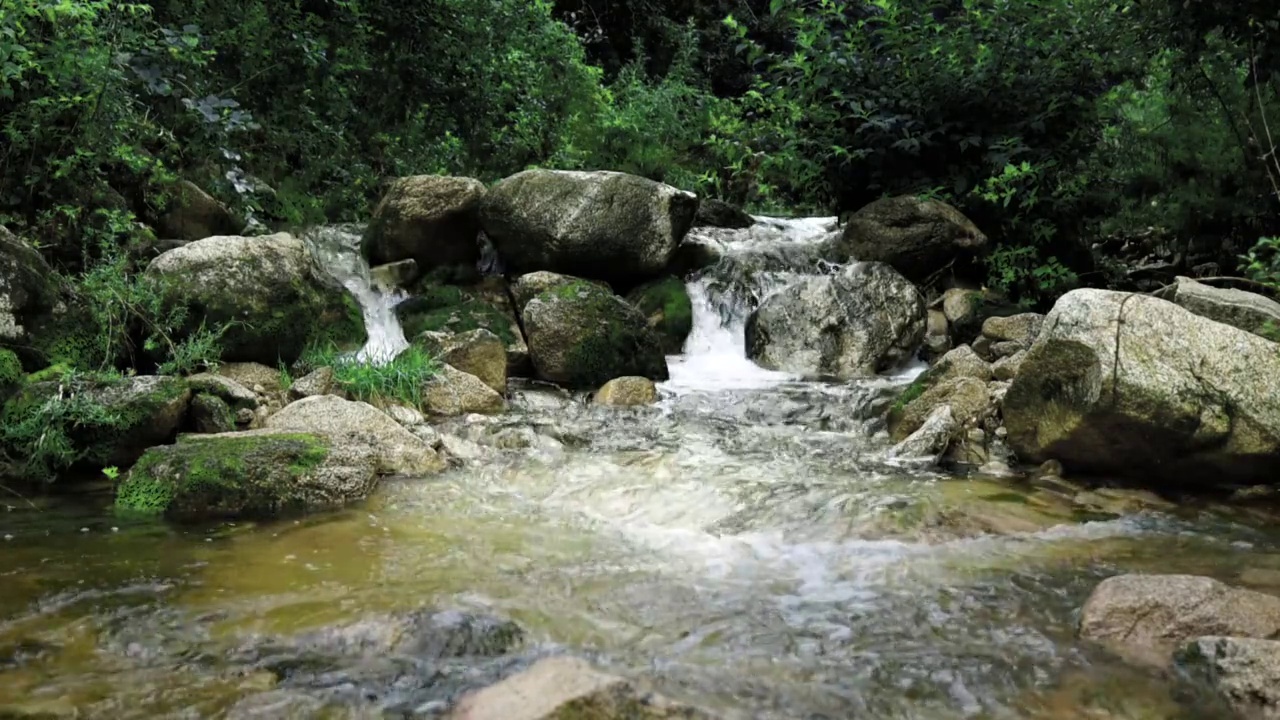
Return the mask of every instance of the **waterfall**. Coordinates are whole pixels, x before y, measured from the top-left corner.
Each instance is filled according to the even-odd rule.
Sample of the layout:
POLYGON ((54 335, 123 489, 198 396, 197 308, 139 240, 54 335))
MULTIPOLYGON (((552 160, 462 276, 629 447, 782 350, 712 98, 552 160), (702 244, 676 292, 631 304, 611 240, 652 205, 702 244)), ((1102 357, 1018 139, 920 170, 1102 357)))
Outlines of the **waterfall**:
POLYGON ((663 387, 672 391, 748 389, 774 386, 796 380, 791 374, 763 369, 745 356, 745 325, 750 314, 764 299, 806 276, 832 272, 838 268, 820 258, 820 245, 838 230, 837 217, 786 219, 756 216, 754 226, 740 230, 697 228, 691 231, 689 241, 703 246, 720 260, 688 281, 688 291, 693 311, 693 327, 682 355, 669 358, 671 378, 663 387))
POLYGON ((384 291, 373 283, 368 265, 359 251, 364 228, 359 225, 335 225, 311 228, 302 234, 303 239, 322 269, 351 293, 361 307, 368 340, 354 358, 360 362, 381 365, 390 362, 409 346, 394 309, 405 298, 404 292, 398 290, 384 291))

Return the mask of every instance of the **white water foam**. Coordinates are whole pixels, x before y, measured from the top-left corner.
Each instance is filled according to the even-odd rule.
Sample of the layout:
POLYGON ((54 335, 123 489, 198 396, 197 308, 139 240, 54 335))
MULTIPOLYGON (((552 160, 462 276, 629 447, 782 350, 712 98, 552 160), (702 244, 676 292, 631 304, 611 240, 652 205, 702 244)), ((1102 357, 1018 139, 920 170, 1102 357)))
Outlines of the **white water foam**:
POLYGON ((388 364, 409 346, 394 309, 406 297, 400 290, 387 290, 376 286, 371 277, 370 270, 360 251, 361 232, 357 226, 325 226, 311 229, 304 234, 304 239, 322 268, 349 291, 361 307, 368 341, 354 357, 358 362, 380 365, 388 364))

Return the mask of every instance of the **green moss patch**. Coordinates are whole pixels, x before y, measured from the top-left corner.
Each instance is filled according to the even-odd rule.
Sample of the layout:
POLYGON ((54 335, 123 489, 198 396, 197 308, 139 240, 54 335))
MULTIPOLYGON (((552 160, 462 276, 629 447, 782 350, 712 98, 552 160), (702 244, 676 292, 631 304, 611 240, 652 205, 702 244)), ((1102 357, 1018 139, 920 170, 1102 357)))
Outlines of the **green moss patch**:
POLYGON ((576 281, 551 288, 538 295, 536 299, 549 303, 563 303, 572 316, 571 327, 560 328, 559 332, 567 345, 564 356, 564 367, 560 369, 563 376, 555 379, 572 387, 595 388, 616 377, 635 375, 661 380, 668 376, 660 339, 643 321, 636 310, 608 291, 586 281, 576 281))
POLYGON ((662 338, 664 351, 669 354, 681 353, 685 341, 692 330, 693 319, 691 302, 684 282, 675 277, 668 277, 643 286, 635 290, 628 296, 628 300, 640 310, 648 320, 650 325, 662 338))
POLYGON ((486 329, 498 336, 506 346, 516 342, 512 316, 483 299, 455 286, 425 286, 419 294, 397 305, 396 312, 406 336, 412 338, 428 331, 459 333, 477 329, 486 329))
POLYGON ((321 495, 301 481, 314 473, 329 458, 330 446, 323 437, 307 434, 228 435, 185 436, 175 445, 152 448, 140 459, 117 489, 116 506, 117 511, 153 515, 163 515, 172 519, 194 519, 224 517, 273 517, 306 510, 324 504, 321 495))

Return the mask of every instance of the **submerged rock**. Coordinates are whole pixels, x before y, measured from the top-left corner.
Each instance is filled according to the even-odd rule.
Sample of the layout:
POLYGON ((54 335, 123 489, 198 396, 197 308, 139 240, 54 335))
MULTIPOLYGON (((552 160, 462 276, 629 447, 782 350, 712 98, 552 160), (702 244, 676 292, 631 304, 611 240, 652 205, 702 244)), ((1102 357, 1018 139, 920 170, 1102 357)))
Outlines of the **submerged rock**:
POLYGON ((628 294, 628 300, 646 316, 649 326, 662 338, 664 351, 668 354, 679 354, 683 349, 685 341, 692 330, 692 305, 684 282, 675 277, 668 277, 640 287, 628 294))
POLYGON ((613 378, 626 375, 636 375, 655 380, 667 380, 668 371, 661 341, 649 327, 640 312, 620 298, 590 282, 578 281, 544 291, 528 302, 523 311, 532 362, 540 378, 575 388, 595 388, 613 378))
POLYGON ((649 405, 656 402, 658 398, 657 390, 653 382, 647 378, 639 377, 619 377, 606 383, 593 395, 593 400, 596 404, 611 406, 634 406, 649 405))
POLYGON ((465 415, 473 413, 490 414, 500 413, 505 410, 506 402, 500 394, 477 377, 445 363, 436 375, 424 383, 422 390, 424 411, 434 415, 449 416, 465 415))
POLYGON ((231 517, 276 517, 338 506, 367 497, 377 485, 376 459, 372 449, 352 444, 340 445, 321 435, 258 430, 241 433, 183 436, 177 444, 148 449, 117 489, 116 507, 121 510, 185 520, 231 517))
POLYGON ((375 456, 377 471, 382 474, 407 475, 423 475, 434 474, 445 469, 445 464, 430 446, 387 415, 367 403, 346 400, 333 396, 313 396, 292 403, 268 419, 265 424, 268 429, 299 433, 310 433, 326 437, 335 444, 365 448, 375 456))
POLYGON ((1222 635, 1261 638, 1280 638, 1280 598, 1249 590, 1234 588, 1210 578, 1185 575, 1121 575, 1106 579, 1097 586, 1082 609, 1079 632, 1082 638, 1100 643, 1125 658, 1138 663, 1160 666, 1168 664, 1173 650, 1190 639, 1210 635, 1222 635))
POLYGON ((456 265, 474 266, 480 255, 477 239, 480 230, 479 207, 485 192, 484 184, 472 178, 424 175, 399 178, 392 182, 386 194, 375 209, 362 242, 362 253, 372 266, 412 258, 420 272, 456 265))
POLYGON ((827 252, 829 258, 837 262, 861 261, 886 263, 914 282, 922 282, 956 258, 973 258, 987 243, 987 238, 972 222, 956 209, 940 201, 922 200, 913 196, 900 196, 877 200, 854 213, 827 252))
POLYGON ((1236 289, 1213 287, 1186 277, 1177 277, 1173 284, 1154 294, 1158 297, 1168 300, 1197 315, 1241 329, 1272 340, 1280 338, 1280 303, 1258 294, 1236 289))
POLYGON ((539 661, 527 670, 463 698, 450 716, 450 720, 567 720, 571 718, 591 718, 595 720, 664 720, 678 718, 689 720, 712 720, 713 716, 703 711, 642 690, 630 681, 597 671, 584 661, 570 657, 554 657, 539 661))
POLYGON ((1242 717, 1258 720, 1280 720, 1280 641, 1274 640, 1209 636, 1198 638, 1185 645, 1177 654, 1177 662, 1195 677, 1207 683, 1242 717))
POLYGON ((1202 486, 1247 481, 1274 482, 1280 469, 1280 357, 1275 344, 1234 327, 1199 317, 1169 302, 1141 295, 1097 290, 1076 290, 1062 297, 1047 318, 1037 340, 1025 356, 1002 405, 1011 447, 1027 462, 1059 459, 1074 470, 1202 486))
POLYGON ((747 355, 765 368, 812 376, 828 376, 842 379, 869 376, 905 363, 917 350, 925 335, 927 310, 917 288, 884 263, 857 263, 835 275, 809 277, 767 298, 749 318, 746 327, 747 355))
POLYGON ((693 223, 698 204, 697 196, 641 177, 614 172, 592 172, 529 170, 500 181, 487 194, 481 206, 481 224, 511 272, 522 273, 543 270, 631 285, 664 273, 676 248, 693 223))
POLYGON ((157 284, 167 303, 188 308, 188 320, 175 339, 182 339, 203 328, 210 330, 227 323, 226 332, 221 336, 222 358, 228 361, 251 361, 271 365, 295 362, 309 342, 324 337, 343 344, 360 345, 365 339, 362 311, 350 294, 321 279, 320 273, 302 240, 285 233, 259 237, 212 236, 163 253, 150 263, 145 275, 157 284))

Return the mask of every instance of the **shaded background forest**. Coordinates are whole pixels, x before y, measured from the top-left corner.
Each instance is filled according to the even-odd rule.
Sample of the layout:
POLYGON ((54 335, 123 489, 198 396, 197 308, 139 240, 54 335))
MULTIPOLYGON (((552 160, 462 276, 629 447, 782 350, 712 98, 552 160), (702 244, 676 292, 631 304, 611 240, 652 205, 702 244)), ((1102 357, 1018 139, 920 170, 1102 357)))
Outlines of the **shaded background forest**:
POLYGON ((388 177, 426 173, 471 175, 487 182, 532 166, 623 170, 768 213, 847 213, 887 193, 938 196, 960 207, 995 241, 985 269, 989 286, 1039 305, 1073 286, 1132 284, 1154 245, 1170 271, 1245 275, 1275 283, 1279 166, 1272 139, 1280 133, 1280 11, 1273 2, 1058 0, 418 0, 160 0, 143 4, 100 0, 6 0, 0 12, 0 222, 28 238, 68 274, 127 271, 156 243, 145 223, 174 202, 172 181, 187 178, 235 209, 253 227, 276 227, 364 219, 388 177))

